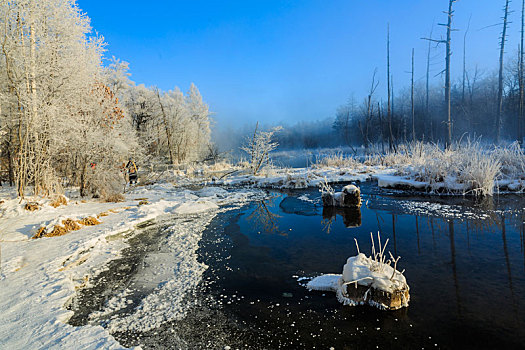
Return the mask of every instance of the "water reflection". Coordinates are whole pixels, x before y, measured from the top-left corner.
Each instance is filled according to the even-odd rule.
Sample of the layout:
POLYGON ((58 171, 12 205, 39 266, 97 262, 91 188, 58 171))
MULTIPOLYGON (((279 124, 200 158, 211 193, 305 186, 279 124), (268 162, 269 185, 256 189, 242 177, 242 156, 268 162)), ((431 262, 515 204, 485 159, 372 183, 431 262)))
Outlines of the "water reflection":
POLYGON ((323 207, 322 216, 322 221, 325 233, 330 233, 332 225, 337 219, 337 215, 342 216, 343 223, 346 228, 355 228, 360 227, 362 223, 361 210, 360 208, 353 208, 331 207, 323 207))
POLYGON ((248 220, 251 221, 254 227, 257 231, 259 233, 263 232, 273 234, 285 235, 287 234, 279 229, 279 218, 283 217, 269 210, 269 208, 274 206, 275 197, 267 199, 261 200, 255 202, 255 207, 252 212, 248 217, 248 220))
MULTIPOLYGON (((279 205, 265 202, 254 204, 246 212, 246 224, 240 223, 241 232, 249 237, 250 244, 257 248, 269 248, 270 261, 258 259, 257 264, 264 263, 265 271, 282 289, 273 285, 263 291, 272 294, 271 302, 289 307, 280 314, 275 310, 268 314, 268 304, 260 307, 244 305, 239 309, 253 308, 248 318, 259 320, 258 326, 280 323, 284 316, 295 324, 294 332, 280 334, 272 344, 300 341, 303 347, 368 348, 378 346, 388 348, 425 347, 437 344, 437 348, 493 348, 499 343, 511 348, 525 339, 521 326, 525 317, 525 311, 518 301, 520 295, 525 295, 525 267, 524 217, 525 199, 517 198, 478 201, 461 197, 422 197, 377 193, 377 189, 361 184, 363 200, 367 205, 358 210, 319 206, 319 193, 311 190, 281 194, 279 205), (409 308, 401 312, 375 314, 371 309, 347 308, 341 306, 334 300, 316 296, 303 290, 290 276, 313 276, 323 272, 328 273, 339 272, 346 257, 355 254, 354 238, 367 243, 371 232, 378 232, 391 240, 388 249, 396 256, 401 256, 401 268, 405 270, 413 298, 409 308), (266 217, 266 222, 273 222, 272 212, 280 214, 267 229, 278 226, 295 228, 286 237, 253 235, 253 216, 266 217), (389 329, 377 344, 366 343, 372 335, 353 331, 340 333, 341 329, 358 329, 389 329), (323 324, 323 333, 335 331, 328 345, 319 331, 317 321, 323 324), (280 294, 293 295, 294 299, 279 299, 280 294), (405 322, 410 332, 406 333, 400 322, 405 322), (332 310, 342 310, 339 315, 332 314, 332 310), (414 334, 420 334, 422 339, 413 339, 414 334), (407 343, 397 343, 404 336, 407 343), (306 315, 303 319, 289 315, 306 315), (318 235, 321 230, 330 235, 318 235)), ((232 282, 237 292, 241 282, 232 282)), ((269 328, 269 332, 274 336, 275 328, 269 328)))
POLYGON ((450 248, 451 260, 453 280, 455 289, 456 301, 456 306, 458 315, 461 319, 461 301, 459 285, 457 272, 456 257, 456 252, 454 236, 454 220, 448 220, 448 229, 450 244, 450 248))

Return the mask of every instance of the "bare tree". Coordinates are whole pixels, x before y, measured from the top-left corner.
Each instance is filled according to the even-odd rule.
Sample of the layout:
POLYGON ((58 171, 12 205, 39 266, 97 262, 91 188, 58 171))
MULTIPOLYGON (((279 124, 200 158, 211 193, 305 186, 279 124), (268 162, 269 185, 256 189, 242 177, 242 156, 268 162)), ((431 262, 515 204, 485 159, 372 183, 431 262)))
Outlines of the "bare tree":
POLYGON ((387 29, 387 96, 387 114, 389 126, 389 150, 392 151, 393 147, 393 139, 392 124, 391 101, 391 94, 390 71, 390 38, 389 23, 387 29))
POLYGON ((369 126, 371 122, 373 115, 373 108, 372 99, 375 92, 379 84, 379 81, 376 81, 377 67, 374 71, 370 88, 369 93, 366 100, 366 111, 365 124, 364 128, 359 124, 363 138, 364 143, 366 148, 368 148, 370 142, 369 135, 369 126))
POLYGON ((454 13, 452 9, 454 4, 458 0, 449 0, 448 11, 446 12, 447 16, 447 24, 438 23, 438 25, 445 26, 447 30, 446 35, 446 40, 437 40, 430 38, 423 38, 423 39, 440 44, 446 44, 445 63, 445 103, 447 111, 447 118, 446 122, 447 126, 447 139, 446 144, 448 148, 452 143, 452 130, 451 107, 451 54, 452 56, 451 47, 451 32, 453 31, 452 26, 452 20, 454 13))
POLYGON ((520 92, 520 100, 518 120, 518 142, 523 145, 523 123, 524 101, 524 89, 523 84, 524 86, 523 77, 523 50, 524 52, 523 44, 525 24, 525 0, 521 0, 521 33, 520 50, 520 54, 518 68, 518 72, 519 76, 518 80, 520 92))
POLYGON ((447 15, 448 18, 446 28, 447 28, 446 49, 446 55, 445 62, 446 60, 445 77, 445 102, 447 110, 447 132, 448 130, 447 147, 449 147, 452 143, 452 130, 451 107, 451 70, 450 66, 451 50, 451 41, 452 21, 453 13, 454 13, 452 9, 453 5, 457 0, 449 0, 449 5, 447 15))
MULTIPOLYGON (((430 69, 430 62, 431 46, 431 42, 429 39, 428 44, 427 56, 426 77, 426 117, 429 118, 430 138, 432 141, 433 139, 432 122, 432 118, 430 117, 429 100, 429 91, 430 69)), ((429 38, 431 39, 432 37, 434 24, 433 23, 430 33, 429 38)))
POLYGON ((508 14, 509 4, 510 0, 506 0, 504 10, 503 22, 503 26, 502 33, 500 39, 500 51, 499 66, 498 89, 497 107, 496 126, 496 143, 499 143, 501 138, 501 123, 503 104, 503 84, 504 62, 504 51, 506 39, 506 35, 508 20, 508 14))
POLYGON ((468 24, 464 34, 463 41, 463 67, 462 88, 462 102, 464 105, 465 99, 466 77, 467 73, 466 72, 466 43, 467 35, 469 31, 472 14, 469 18, 468 24))
POLYGON ((415 125, 415 118, 414 97, 414 48, 412 48, 412 59, 411 80, 411 107, 412 127, 412 140, 414 141, 416 140, 415 125))

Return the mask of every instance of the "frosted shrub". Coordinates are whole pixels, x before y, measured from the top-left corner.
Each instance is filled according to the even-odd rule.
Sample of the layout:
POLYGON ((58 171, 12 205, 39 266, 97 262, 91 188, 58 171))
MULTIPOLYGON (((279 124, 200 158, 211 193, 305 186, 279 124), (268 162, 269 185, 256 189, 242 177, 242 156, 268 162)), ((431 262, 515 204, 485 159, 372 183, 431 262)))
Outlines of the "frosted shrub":
POLYGON ((90 194, 96 197, 99 197, 106 201, 113 202, 117 202, 123 200, 122 192, 125 186, 126 182, 124 174, 120 172, 118 168, 104 167, 103 164, 98 164, 94 170, 90 169, 86 175, 86 188, 90 194))
POLYGON ((264 165, 269 164, 270 160, 270 153, 278 147, 278 143, 272 140, 274 134, 283 128, 280 126, 274 128, 269 131, 265 132, 258 130, 258 122, 253 135, 253 137, 246 140, 245 146, 240 148, 248 154, 250 167, 253 175, 257 175, 264 165))

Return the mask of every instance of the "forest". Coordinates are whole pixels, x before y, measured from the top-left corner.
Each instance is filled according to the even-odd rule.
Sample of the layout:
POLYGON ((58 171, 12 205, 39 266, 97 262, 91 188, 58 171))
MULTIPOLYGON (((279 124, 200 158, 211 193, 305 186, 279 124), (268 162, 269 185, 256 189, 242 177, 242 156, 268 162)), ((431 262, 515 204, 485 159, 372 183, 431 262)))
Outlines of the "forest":
POLYGON ((28 1, 3 1, 0 5, 0 48, 0 180, 16 186, 18 195, 22 197, 27 193, 42 195, 61 193, 66 186, 78 186, 82 195, 109 197, 117 195, 122 191, 122 164, 130 158, 165 157, 173 164, 204 159, 210 151, 210 112, 197 87, 192 84, 186 94, 176 87, 169 92, 138 84, 129 79, 128 64, 117 59, 104 60, 105 43, 102 37, 93 32, 86 14, 82 13, 74 1, 53 0, 49 1, 28 1))

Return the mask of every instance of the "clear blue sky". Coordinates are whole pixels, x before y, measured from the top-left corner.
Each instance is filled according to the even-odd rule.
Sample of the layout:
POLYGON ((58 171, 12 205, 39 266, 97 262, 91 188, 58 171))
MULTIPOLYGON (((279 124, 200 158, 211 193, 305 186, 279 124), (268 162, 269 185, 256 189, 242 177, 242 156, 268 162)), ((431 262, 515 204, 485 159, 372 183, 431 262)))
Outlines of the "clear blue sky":
MULTIPOLYGON (((77 0, 79 6, 91 19, 93 28, 107 39, 107 57, 115 56, 130 63, 132 79, 147 86, 156 85, 165 90, 178 86, 185 92, 192 81, 196 84, 213 111, 218 123, 232 125, 258 120, 265 122, 289 122, 323 119, 334 115, 336 109, 353 95, 358 103, 366 94, 373 70, 377 67, 381 95, 385 89, 385 42, 387 23, 390 23, 392 71, 396 89, 409 85, 411 48, 416 49, 416 79, 424 79, 427 43, 419 38, 427 37, 433 23, 445 23, 448 0, 309 0, 287 1, 261 0, 255 1, 145 0, 77 0)), ((472 16, 467 55, 468 68, 478 66, 490 72, 497 68, 500 26, 484 28, 501 22, 504 0, 459 0, 456 5, 455 27, 460 30, 453 35, 453 76, 461 76, 463 36, 468 20, 472 16)), ((507 56, 516 55, 519 37, 520 0, 510 3, 515 11, 511 16, 507 56)), ((443 69, 443 48, 433 50, 434 75, 443 69)), ((434 26, 435 38, 444 33, 444 27, 434 26)))

